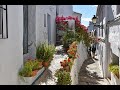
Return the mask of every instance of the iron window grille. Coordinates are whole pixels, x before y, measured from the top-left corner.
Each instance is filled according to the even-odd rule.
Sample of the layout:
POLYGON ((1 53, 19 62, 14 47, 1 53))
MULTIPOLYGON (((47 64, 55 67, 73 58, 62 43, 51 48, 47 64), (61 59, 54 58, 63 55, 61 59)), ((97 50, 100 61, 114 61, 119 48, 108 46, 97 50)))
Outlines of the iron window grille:
POLYGON ((8 24, 7 11, 7 5, 0 5, 0 39, 4 39, 8 38, 8 24))

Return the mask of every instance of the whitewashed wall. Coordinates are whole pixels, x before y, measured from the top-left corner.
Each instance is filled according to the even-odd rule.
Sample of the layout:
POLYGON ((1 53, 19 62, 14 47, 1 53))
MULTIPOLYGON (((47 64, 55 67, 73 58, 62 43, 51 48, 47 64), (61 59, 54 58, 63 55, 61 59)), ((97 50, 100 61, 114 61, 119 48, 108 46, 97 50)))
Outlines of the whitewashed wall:
POLYGON ((78 21, 79 19, 81 23, 81 18, 82 14, 75 12, 73 12, 73 17, 77 17, 78 15, 78 21))
POLYGON ((87 58, 87 50, 86 46, 85 46, 81 43, 78 45, 77 52, 79 56, 80 57, 74 60, 74 64, 72 68, 71 73, 72 85, 77 85, 78 83, 78 78, 80 70, 81 67, 83 63, 87 58))
POLYGON ((58 13, 59 16, 63 16, 62 15, 66 17, 68 16, 72 16, 73 14, 73 6, 71 5, 57 5, 57 9, 58 13))
POLYGON ((23 63, 23 6, 21 5, 8 5, 8 39, 0 39, 0 85, 4 85, 2 84, 9 85, 18 84, 18 72, 21 67, 21 66, 23 63))
POLYGON ((56 26, 55 22, 56 14, 56 5, 36 5, 36 43, 38 44, 40 42, 46 42, 44 41, 48 42, 48 32, 47 28, 48 30, 47 26, 47 17, 46 19, 46 27, 44 27, 44 14, 46 14, 46 18, 47 16, 47 12, 50 16, 51 14, 51 43, 54 44, 55 44, 56 38, 56 26))

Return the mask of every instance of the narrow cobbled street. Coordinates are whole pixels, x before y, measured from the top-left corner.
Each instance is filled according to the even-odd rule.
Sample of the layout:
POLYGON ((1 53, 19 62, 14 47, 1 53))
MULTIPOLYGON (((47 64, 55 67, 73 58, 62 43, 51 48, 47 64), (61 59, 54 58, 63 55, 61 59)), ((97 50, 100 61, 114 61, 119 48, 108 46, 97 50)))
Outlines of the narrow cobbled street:
MULTIPOLYGON (((108 81, 106 79, 102 78, 102 71, 100 69, 99 63, 98 59, 94 59, 88 58, 90 59, 85 60, 80 70, 79 75, 79 81, 78 85, 109 85, 108 81)), ((33 84, 36 85, 56 85, 56 79, 54 75, 56 70, 60 68, 61 67, 59 63, 61 62, 59 61, 61 61, 67 57, 67 55, 63 52, 62 47, 63 46, 57 46, 56 48, 57 52, 54 56, 53 61, 52 61, 50 66, 49 68, 45 70, 44 74, 33 84)))
POLYGON ((64 60, 67 56, 63 51, 62 49, 62 45, 58 46, 56 46, 56 54, 54 54, 54 57, 49 68, 45 70, 44 74, 36 81, 34 85, 56 85, 55 81, 56 83, 56 77, 54 75, 56 70, 60 68, 61 66, 60 65, 60 61, 64 60))
POLYGON ((108 81, 107 80, 103 78, 102 72, 99 65, 99 60, 98 59, 94 59, 88 58, 90 59, 85 60, 80 70, 79 75, 79 85, 109 85, 108 81))

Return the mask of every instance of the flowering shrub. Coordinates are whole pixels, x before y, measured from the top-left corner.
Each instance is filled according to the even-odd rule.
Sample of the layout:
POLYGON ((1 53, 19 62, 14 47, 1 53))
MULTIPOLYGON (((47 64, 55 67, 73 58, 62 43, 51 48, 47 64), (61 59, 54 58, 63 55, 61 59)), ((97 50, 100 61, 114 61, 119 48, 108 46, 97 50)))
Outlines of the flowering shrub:
POLYGON ((69 58, 60 62, 61 65, 64 70, 70 72, 72 67, 73 63, 72 59, 69 58))
POLYGON ((64 70, 58 69, 55 74, 55 75, 57 78, 57 85, 71 85, 72 80, 71 79, 70 72, 68 72, 64 70))
POLYGON ((91 38, 89 36, 88 31, 87 33, 88 30, 85 26, 81 24, 78 18, 79 17, 71 17, 73 16, 63 17, 64 16, 61 17, 57 16, 56 18, 57 30, 61 30, 67 32, 70 28, 68 26, 68 22, 66 21, 71 20, 75 20, 75 31, 74 36, 75 40, 79 41, 78 42, 82 41, 87 47, 90 46, 91 40, 91 38))
POLYGON ((67 52, 69 57, 74 59, 75 58, 76 58, 77 46, 77 42, 75 41, 69 46, 69 50, 67 52))

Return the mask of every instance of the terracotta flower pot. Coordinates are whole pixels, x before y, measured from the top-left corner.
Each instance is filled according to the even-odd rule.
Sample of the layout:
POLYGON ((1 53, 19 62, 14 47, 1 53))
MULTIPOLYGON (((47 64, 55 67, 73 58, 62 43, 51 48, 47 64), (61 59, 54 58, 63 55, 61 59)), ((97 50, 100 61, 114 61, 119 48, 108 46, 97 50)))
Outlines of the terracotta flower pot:
POLYGON ((34 70, 33 72, 32 70, 32 76, 35 76, 37 74, 38 70, 34 70))
POLYGON ((42 68, 43 64, 42 66, 42 62, 39 62, 39 68, 42 68))
POLYGON ((44 67, 48 67, 49 66, 49 62, 42 62, 42 64, 44 67))

